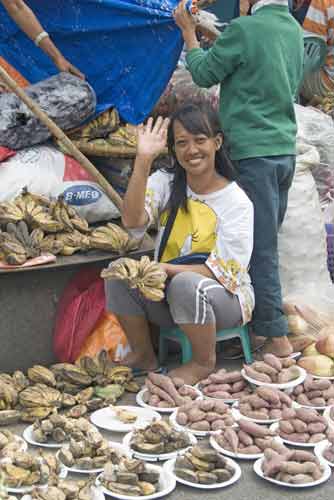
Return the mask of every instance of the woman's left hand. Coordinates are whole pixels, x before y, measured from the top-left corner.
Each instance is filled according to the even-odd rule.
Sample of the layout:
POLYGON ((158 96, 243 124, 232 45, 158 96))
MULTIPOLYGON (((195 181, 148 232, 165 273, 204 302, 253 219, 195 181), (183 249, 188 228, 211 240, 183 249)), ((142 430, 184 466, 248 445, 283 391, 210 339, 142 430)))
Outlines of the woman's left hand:
POLYGON ((175 22, 182 32, 195 32, 196 28, 196 23, 193 17, 189 12, 186 6, 188 0, 182 0, 174 11, 173 15, 175 22))

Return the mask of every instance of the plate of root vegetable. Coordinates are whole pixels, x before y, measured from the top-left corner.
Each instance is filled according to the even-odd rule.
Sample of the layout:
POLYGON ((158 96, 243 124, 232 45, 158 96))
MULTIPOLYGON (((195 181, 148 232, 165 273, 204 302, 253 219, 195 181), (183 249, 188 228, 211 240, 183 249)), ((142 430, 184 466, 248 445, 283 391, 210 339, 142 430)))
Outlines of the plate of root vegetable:
POLYGON ((231 409, 227 404, 222 401, 216 400, 198 400, 186 404, 177 409, 169 418, 171 425, 178 430, 188 431, 198 437, 204 437, 234 424, 235 423, 231 409))
POLYGON ((252 392, 251 388, 241 374, 240 370, 237 370, 229 372, 223 368, 214 373, 210 374, 207 378, 200 381, 196 386, 202 393, 205 399, 216 399, 224 401, 226 403, 233 403, 242 397, 252 392))
POLYGON ((272 446, 273 439, 277 439, 275 432, 264 425, 257 424, 241 418, 236 426, 227 428, 214 435, 210 436, 210 444, 218 452, 233 458, 244 460, 253 460, 262 457, 265 449, 272 446))
POLYGON ((235 402, 232 407, 232 415, 237 421, 241 418, 260 424, 269 424, 277 422, 282 418, 282 412, 286 409, 292 406, 293 402, 289 395, 282 391, 273 388, 258 386, 252 395, 243 396, 239 402, 235 402))
POLYGON ((224 456, 210 446, 206 445, 196 445, 175 459, 170 460, 164 464, 164 469, 172 473, 175 477, 177 482, 194 488, 205 489, 214 489, 227 487, 239 480, 241 476, 241 470, 238 464, 234 461, 224 456))
POLYGON ((172 378, 162 374, 153 373, 149 373, 145 381, 145 387, 136 395, 136 401, 139 406, 163 413, 172 413, 177 408, 194 400, 203 398, 201 391, 197 388, 185 384, 183 380, 179 378, 172 378))
POLYGON ((318 460, 323 460, 328 463, 331 467, 334 467, 334 436, 333 432, 328 435, 328 439, 324 441, 319 442, 315 447, 315 455, 320 459, 318 460))
POLYGON ((308 451, 295 449, 288 449, 282 444, 276 445, 276 449, 269 448, 265 450, 264 457, 257 460, 254 464, 254 471, 260 477, 272 483, 282 486, 293 488, 305 488, 319 485, 327 481, 331 475, 331 468, 324 461, 320 461, 313 453, 308 451))
POLYGON ((257 386, 270 387, 282 390, 291 389, 304 382, 307 374, 305 370, 299 366, 296 365, 296 361, 291 358, 279 358, 272 354, 266 353, 263 357, 263 361, 256 361, 249 365, 245 364, 243 369, 241 371, 242 376, 250 383, 257 386))
POLYGON ((282 419, 277 423, 272 424, 270 428, 273 432, 277 432, 282 441, 292 446, 305 447, 315 447, 316 444, 324 440, 326 440, 331 431, 331 428, 326 418, 313 409, 309 408, 300 407, 298 408, 292 408, 284 410, 282 414, 282 419))
POLYGON ((303 384, 296 386, 292 391, 291 396, 293 400, 297 402, 300 406, 313 408, 319 410, 325 410, 329 406, 334 404, 334 383, 327 379, 322 380, 320 379, 315 379, 313 375, 308 374, 303 384))

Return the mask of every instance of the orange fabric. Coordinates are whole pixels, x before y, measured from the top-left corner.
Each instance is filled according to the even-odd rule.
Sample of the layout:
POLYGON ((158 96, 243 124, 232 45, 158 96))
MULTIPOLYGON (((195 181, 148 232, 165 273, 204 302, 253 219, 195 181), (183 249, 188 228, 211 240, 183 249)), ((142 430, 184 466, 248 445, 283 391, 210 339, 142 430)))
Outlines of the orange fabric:
POLYGON ((29 82, 12 66, 2 57, 0 55, 0 65, 16 82, 19 86, 23 88, 29 85, 29 82))
POLYGON ((122 328, 115 315, 105 312, 101 317, 93 331, 85 341, 81 349, 78 359, 84 356, 94 357, 102 350, 108 351, 110 358, 116 361, 121 361, 129 351, 126 337, 122 328))

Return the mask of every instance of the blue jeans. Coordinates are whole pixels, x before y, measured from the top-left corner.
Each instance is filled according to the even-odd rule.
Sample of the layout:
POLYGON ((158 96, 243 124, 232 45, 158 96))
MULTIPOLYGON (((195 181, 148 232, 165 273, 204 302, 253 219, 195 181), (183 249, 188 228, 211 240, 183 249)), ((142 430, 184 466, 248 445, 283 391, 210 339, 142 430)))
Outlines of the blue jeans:
POLYGON ((288 191, 292 183, 295 167, 295 156, 280 156, 253 158, 238 161, 237 167, 240 184, 254 204, 254 247, 250 265, 250 273, 255 294, 255 309, 253 313, 252 326, 253 330, 256 335, 268 337, 280 337, 288 334, 288 327, 286 318, 282 310, 282 303, 281 288, 279 276, 278 247, 278 230, 283 221, 287 207, 288 197, 288 191))

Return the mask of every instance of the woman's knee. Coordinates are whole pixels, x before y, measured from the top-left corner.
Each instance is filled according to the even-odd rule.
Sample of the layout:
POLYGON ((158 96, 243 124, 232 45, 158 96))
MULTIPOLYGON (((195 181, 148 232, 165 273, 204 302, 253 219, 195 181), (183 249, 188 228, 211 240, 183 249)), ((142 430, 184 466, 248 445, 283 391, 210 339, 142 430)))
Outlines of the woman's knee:
POLYGON ((204 280, 210 280, 202 276, 197 273, 190 271, 185 271, 174 276, 168 286, 166 294, 168 302, 181 301, 189 297, 194 297, 198 288, 200 284, 204 280))

